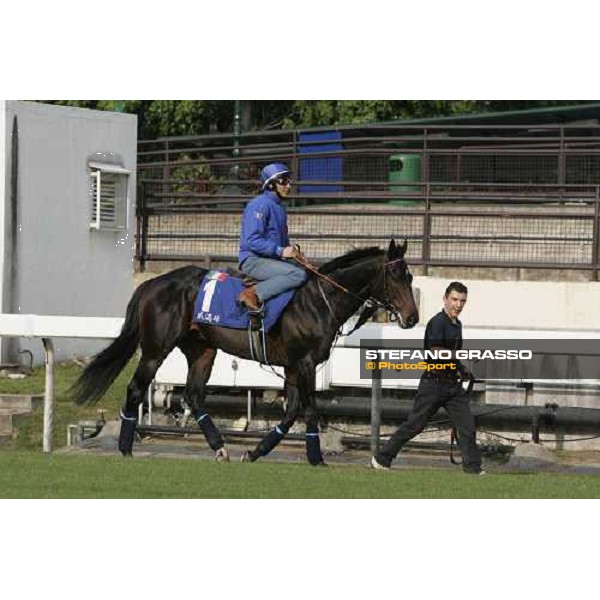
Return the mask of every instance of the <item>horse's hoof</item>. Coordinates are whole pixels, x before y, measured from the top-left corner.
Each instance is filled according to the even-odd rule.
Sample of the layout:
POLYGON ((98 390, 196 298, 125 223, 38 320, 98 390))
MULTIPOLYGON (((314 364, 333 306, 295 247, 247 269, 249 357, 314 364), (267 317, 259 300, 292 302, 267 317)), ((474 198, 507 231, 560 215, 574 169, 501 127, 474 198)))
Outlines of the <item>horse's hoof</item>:
POLYGON ((390 470, 390 467, 385 465, 381 463, 377 460, 376 456, 372 456, 370 463, 370 468, 377 470, 387 471, 390 470))
POLYGON ((223 447, 216 451, 215 455, 215 459, 216 461, 221 463, 225 462, 229 462, 229 455, 227 451, 227 450, 223 447))
POLYGON ((131 451, 126 452, 124 451, 120 451, 121 455, 125 458, 133 458, 133 455, 131 451))
POLYGON ((255 461, 256 460, 252 458, 250 451, 246 450, 241 457, 241 462, 244 463, 250 463, 255 461))

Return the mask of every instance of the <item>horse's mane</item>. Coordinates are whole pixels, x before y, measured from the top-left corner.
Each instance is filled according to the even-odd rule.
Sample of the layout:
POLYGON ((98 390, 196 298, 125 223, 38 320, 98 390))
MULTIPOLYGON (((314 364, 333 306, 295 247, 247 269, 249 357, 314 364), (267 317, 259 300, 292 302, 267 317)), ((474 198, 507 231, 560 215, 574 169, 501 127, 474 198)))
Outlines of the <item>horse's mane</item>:
POLYGON ((355 249, 326 263, 319 268, 319 271, 324 274, 330 273, 336 270, 348 267, 352 265, 357 261, 364 258, 368 258, 382 255, 384 251, 377 247, 368 247, 366 248, 361 248, 355 249))

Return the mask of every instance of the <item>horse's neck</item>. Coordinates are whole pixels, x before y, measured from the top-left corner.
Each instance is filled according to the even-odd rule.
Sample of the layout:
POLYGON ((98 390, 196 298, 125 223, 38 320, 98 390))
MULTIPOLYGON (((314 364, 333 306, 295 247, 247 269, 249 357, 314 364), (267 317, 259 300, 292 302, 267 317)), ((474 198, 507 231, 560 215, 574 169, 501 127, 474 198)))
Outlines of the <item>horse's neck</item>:
POLYGON ((336 312, 336 316, 340 325, 350 318, 360 307, 362 303, 374 294, 374 290, 377 280, 377 276, 381 268, 381 258, 372 258, 367 260, 364 260, 355 265, 332 272, 329 276, 335 281, 350 291, 351 293, 345 292, 336 288, 333 296, 336 312))

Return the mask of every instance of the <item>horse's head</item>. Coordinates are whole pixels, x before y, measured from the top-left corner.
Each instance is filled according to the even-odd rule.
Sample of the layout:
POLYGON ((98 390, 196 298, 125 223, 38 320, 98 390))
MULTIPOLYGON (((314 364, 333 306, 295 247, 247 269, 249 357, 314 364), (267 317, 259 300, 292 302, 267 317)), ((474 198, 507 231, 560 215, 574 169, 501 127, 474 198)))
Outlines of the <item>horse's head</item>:
POLYGON ((392 318, 396 317, 401 328, 412 328, 419 322, 419 316, 412 289, 412 283, 413 277, 404 258, 407 247, 407 240, 401 245, 396 245, 395 240, 391 239, 384 261, 383 290, 386 306, 392 318))

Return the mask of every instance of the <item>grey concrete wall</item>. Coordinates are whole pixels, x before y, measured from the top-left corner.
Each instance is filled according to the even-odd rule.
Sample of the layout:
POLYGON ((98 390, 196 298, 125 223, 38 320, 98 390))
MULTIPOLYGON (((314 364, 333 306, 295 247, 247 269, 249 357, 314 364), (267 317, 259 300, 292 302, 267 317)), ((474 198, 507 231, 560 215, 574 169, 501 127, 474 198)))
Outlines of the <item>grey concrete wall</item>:
POLYGON ((422 323, 438 312, 443 307, 443 294, 449 282, 453 280, 461 280, 469 288, 469 300, 460 318, 465 327, 494 327, 498 328, 537 329, 600 330, 600 282, 588 282, 506 281, 489 281, 463 278, 455 275, 454 277, 441 278, 437 277, 415 277, 413 284, 421 290, 421 307, 422 323))
MULTIPOLYGON (((137 116, 23 102, 7 101, 1 116, 5 130, 3 172, 4 189, 2 207, 5 220, 10 201, 10 136, 14 114, 18 120, 19 150, 18 277, 17 286, 18 312, 25 314, 97 316, 123 316, 133 288, 135 215, 135 184, 137 133, 137 116), (128 225, 125 231, 90 230, 90 208, 88 159, 94 153, 114 153, 123 157, 123 166, 131 171, 128 188, 128 225)), ((58 360, 95 352, 107 342, 63 340, 56 343, 58 360)), ((42 356, 41 345, 38 340, 25 340, 20 342, 20 347, 31 349, 39 360, 42 356)), ((3 298, 10 294, 4 281, 3 298)))
POLYGON ((3 302, 4 300, 5 279, 7 270, 6 265, 5 245, 6 241, 6 202, 9 202, 10 179, 10 162, 7 160, 10 155, 10 140, 7 134, 7 123, 9 119, 6 109, 6 100, 0 100, 0 310, 4 310, 3 302))

